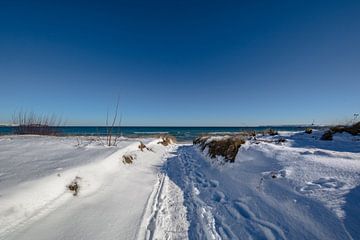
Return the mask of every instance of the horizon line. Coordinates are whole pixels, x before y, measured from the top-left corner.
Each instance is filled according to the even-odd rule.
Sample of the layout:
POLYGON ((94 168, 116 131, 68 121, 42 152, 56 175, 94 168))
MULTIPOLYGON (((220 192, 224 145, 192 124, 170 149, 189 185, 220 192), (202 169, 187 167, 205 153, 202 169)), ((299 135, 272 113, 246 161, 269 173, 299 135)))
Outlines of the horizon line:
MULTIPOLYGON (((267 127, 303 127, 314 126, 312 127, 330 126, 326 124, 315 125, 307 124, 280 124, 282 125, 277 124, 271 125, 273 124, 269 124, 267 125, 263 125, 243 126, 232 126, 216 125, 218 126, 210 125, 199 125, 191 126, 193 125, 181 126, 171 125, 167 126, 167 125, 163 126, 159 125, 136 125, 116 126, 112 126, 114 127, 118 128, 119 127, 165 127, 174 128, 179 127, 177 128, 196 127, 209 127, 214 128, 214 127, 235 128, 246 128, 267 127)), ((50 126, 53 127, 111 127, 111 126, 101 125, 61 125, 57 126, 50 126)), ((0 127, 15 127, 19 125, 9 124, 0 124, 0 127)))

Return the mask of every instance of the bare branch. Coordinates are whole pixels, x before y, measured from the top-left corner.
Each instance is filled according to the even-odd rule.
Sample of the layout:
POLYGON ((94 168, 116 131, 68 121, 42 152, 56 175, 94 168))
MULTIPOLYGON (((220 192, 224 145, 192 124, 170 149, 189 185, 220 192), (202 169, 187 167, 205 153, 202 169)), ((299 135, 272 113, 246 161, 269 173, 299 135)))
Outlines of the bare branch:
POLYGON ((14 133, 17 134, 26 134, 49 135, 57 135, 59 130, 55 127, 57 127, 61 125, 61 120, 56 120, 58 119, 54 114, 50 117, 46 115, 38 115, 33 112, 23 112, 21 111, 16 114, 15 112, 13 115, 13 123, 17 125, 15 128, 14 133))
MULTIPOLYGON (((109 125, 109 111, 107 111, 107 115, 106 124, 107 134, 106 141, 108 146, 112 146, 116 145, 117 139, 118 141, 118 136, 115 136, 114 141, 112 141, 113 131, 114 128, 117 120, 118 119, 119 105, 120 100, 118 96, 118 98, 116 104, 114 115, 112 119, 111 125, 109 125)), ((120 122, 122 117, 121 115, 119 123, 122 123, 120 122)))

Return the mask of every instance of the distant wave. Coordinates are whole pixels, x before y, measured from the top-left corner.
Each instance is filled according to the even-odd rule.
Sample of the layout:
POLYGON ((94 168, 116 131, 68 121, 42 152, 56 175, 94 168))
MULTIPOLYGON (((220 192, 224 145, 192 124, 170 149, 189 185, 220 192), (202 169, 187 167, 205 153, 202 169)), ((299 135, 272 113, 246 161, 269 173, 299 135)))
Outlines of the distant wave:
POLYGON ((236 131, 232 132, 208 132, 208 134, 234 134, 238 132, 236 131))
POLYGON ((135 134, 167 134, 170 132, 166 132, 152 131, 148 131, 146 132, 132 132, 135 134))

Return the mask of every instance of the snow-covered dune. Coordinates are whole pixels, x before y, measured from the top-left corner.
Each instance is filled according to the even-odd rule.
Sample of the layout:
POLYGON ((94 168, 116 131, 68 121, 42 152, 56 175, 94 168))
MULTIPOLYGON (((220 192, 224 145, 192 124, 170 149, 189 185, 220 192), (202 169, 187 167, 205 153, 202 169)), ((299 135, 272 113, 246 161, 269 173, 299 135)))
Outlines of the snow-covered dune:
POLYGON ((2 137, 0 142, 2 171, 5 173, 1 176, 0 221, 0 239, 78 239, 88 235, 87 239, 99 239, 106 232, 111 239, 115 235, 133 237, 137 234, 139 222, 149 195, 156 180, 156 173, 152 173, 152 165, 159 164, 167 148, 157 144, 157 140, 147 140, 143 141, 152 149, 142 151, 138 148, 139 141, 123 140, 115 147, 106 147, 98 142, 93 142, 79 146, 78 141, 72 138, 63 138, 31 136, 23 137, 2 137), (75 180, 79 183, 79 192, 75 198, 67 186, 75 180), (123 164, 122 155, 131 155, 136 158, 132 164, 123 164), (116 233, 110 232, 112 221, 115 225, 116 233), (132 221, 132 228, 128 226, 132 221), (127 220, 127 224, 121 223, 127 220))
POLYGON ((95 141, 91 138, 81 137, 62 137, 40 136, 29 136, 31 135, 19 136, 4 136, 0 137, 0 190, 11 187, 20 183, 34 180, 51 175, 56 174, 68 169, 100 160, 104 159, 116 151, 120 148, 125 147, 134 142, 132 141, 121 141, 117 147, 106 147, 99 141, 95 141))
POLYGON ((355 200, 348 197, 360 185, 360 167, 359 138, 346 134, 339 134, 334 137, 334 141, 321 141, 318 137, 321 133, 310 135, 303 133, 282 133, 282 136, 258 136, 256 140, 250 140, 240 148, 234 163, 224 163, 222 157, 211 159, 206 155, 207 151, 202 152, 192 146, 183 146, 179 151, 179 157, 166 163, 172 165, 171 169, 181 168, 185 172, 180 175, 169 172, 170 176, 178 185, 183 187, 188 205, 190 226, 189 234, 194 239, 210 232, 214 239, 353 239, 360 239, 358 234, 360 221, 356 216, 360 213, 355 200), (207 214, 201 215, 197 214, 198 208, 203 208, 207 214), (284 143, 275 140, 281 138, 287 139, 284 143), (205 221, 210 215, 212 220, 205 221), (204 226, 203 222, 208 224, 204 226))
MULTIPOLYGON (((189 144, 172 144, 165 146, 159 143, 159 139, 142 139, 147 148, 139 149, 139 140, 121 140, 118 146, 107 147, 98 141, 78 140, 74 138, 65 138, 30 136, 9 136, 0 138, 0 162, 1 166, 0 185, 0 239, 283 239, 359 239, 360 227, 359 189, 360 183, 360 137, 347 134, 334 134, 334 141, 320 141, 322 132, 314 131, 311 135, 300 132, 282 132, 277 136, 258 136, 241 143, 234 162, 224 161, 224 157, 209 158, 208 150, 189 144), (74 181, 80 186, 77 196, 66 187, 74 181), (133 156, 126 159, 122 156, 133 156)), ((222 140, 221 135, 207 141, 222 140)))

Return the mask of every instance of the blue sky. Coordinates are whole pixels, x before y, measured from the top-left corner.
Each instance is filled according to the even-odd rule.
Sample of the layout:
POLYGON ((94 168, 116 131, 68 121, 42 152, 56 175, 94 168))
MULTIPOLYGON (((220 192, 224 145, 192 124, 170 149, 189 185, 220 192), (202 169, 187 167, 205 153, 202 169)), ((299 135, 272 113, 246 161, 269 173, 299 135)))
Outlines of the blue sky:
POLYGON ((107 109, 115 106, 116 98, 120 95, 120 108, 123 113, 125 125, 195 126, 201 125, 229 126, 312 123, 336 123, 350 118, 360 110, 360 1, 331 1, 106 1, 88 2, 61 1, 57 3, 50 1, 0 1, 0 122, 8 122, 15 111, 32 111, 59 115, 70 125, 101 125, 105 123, 107 109))

